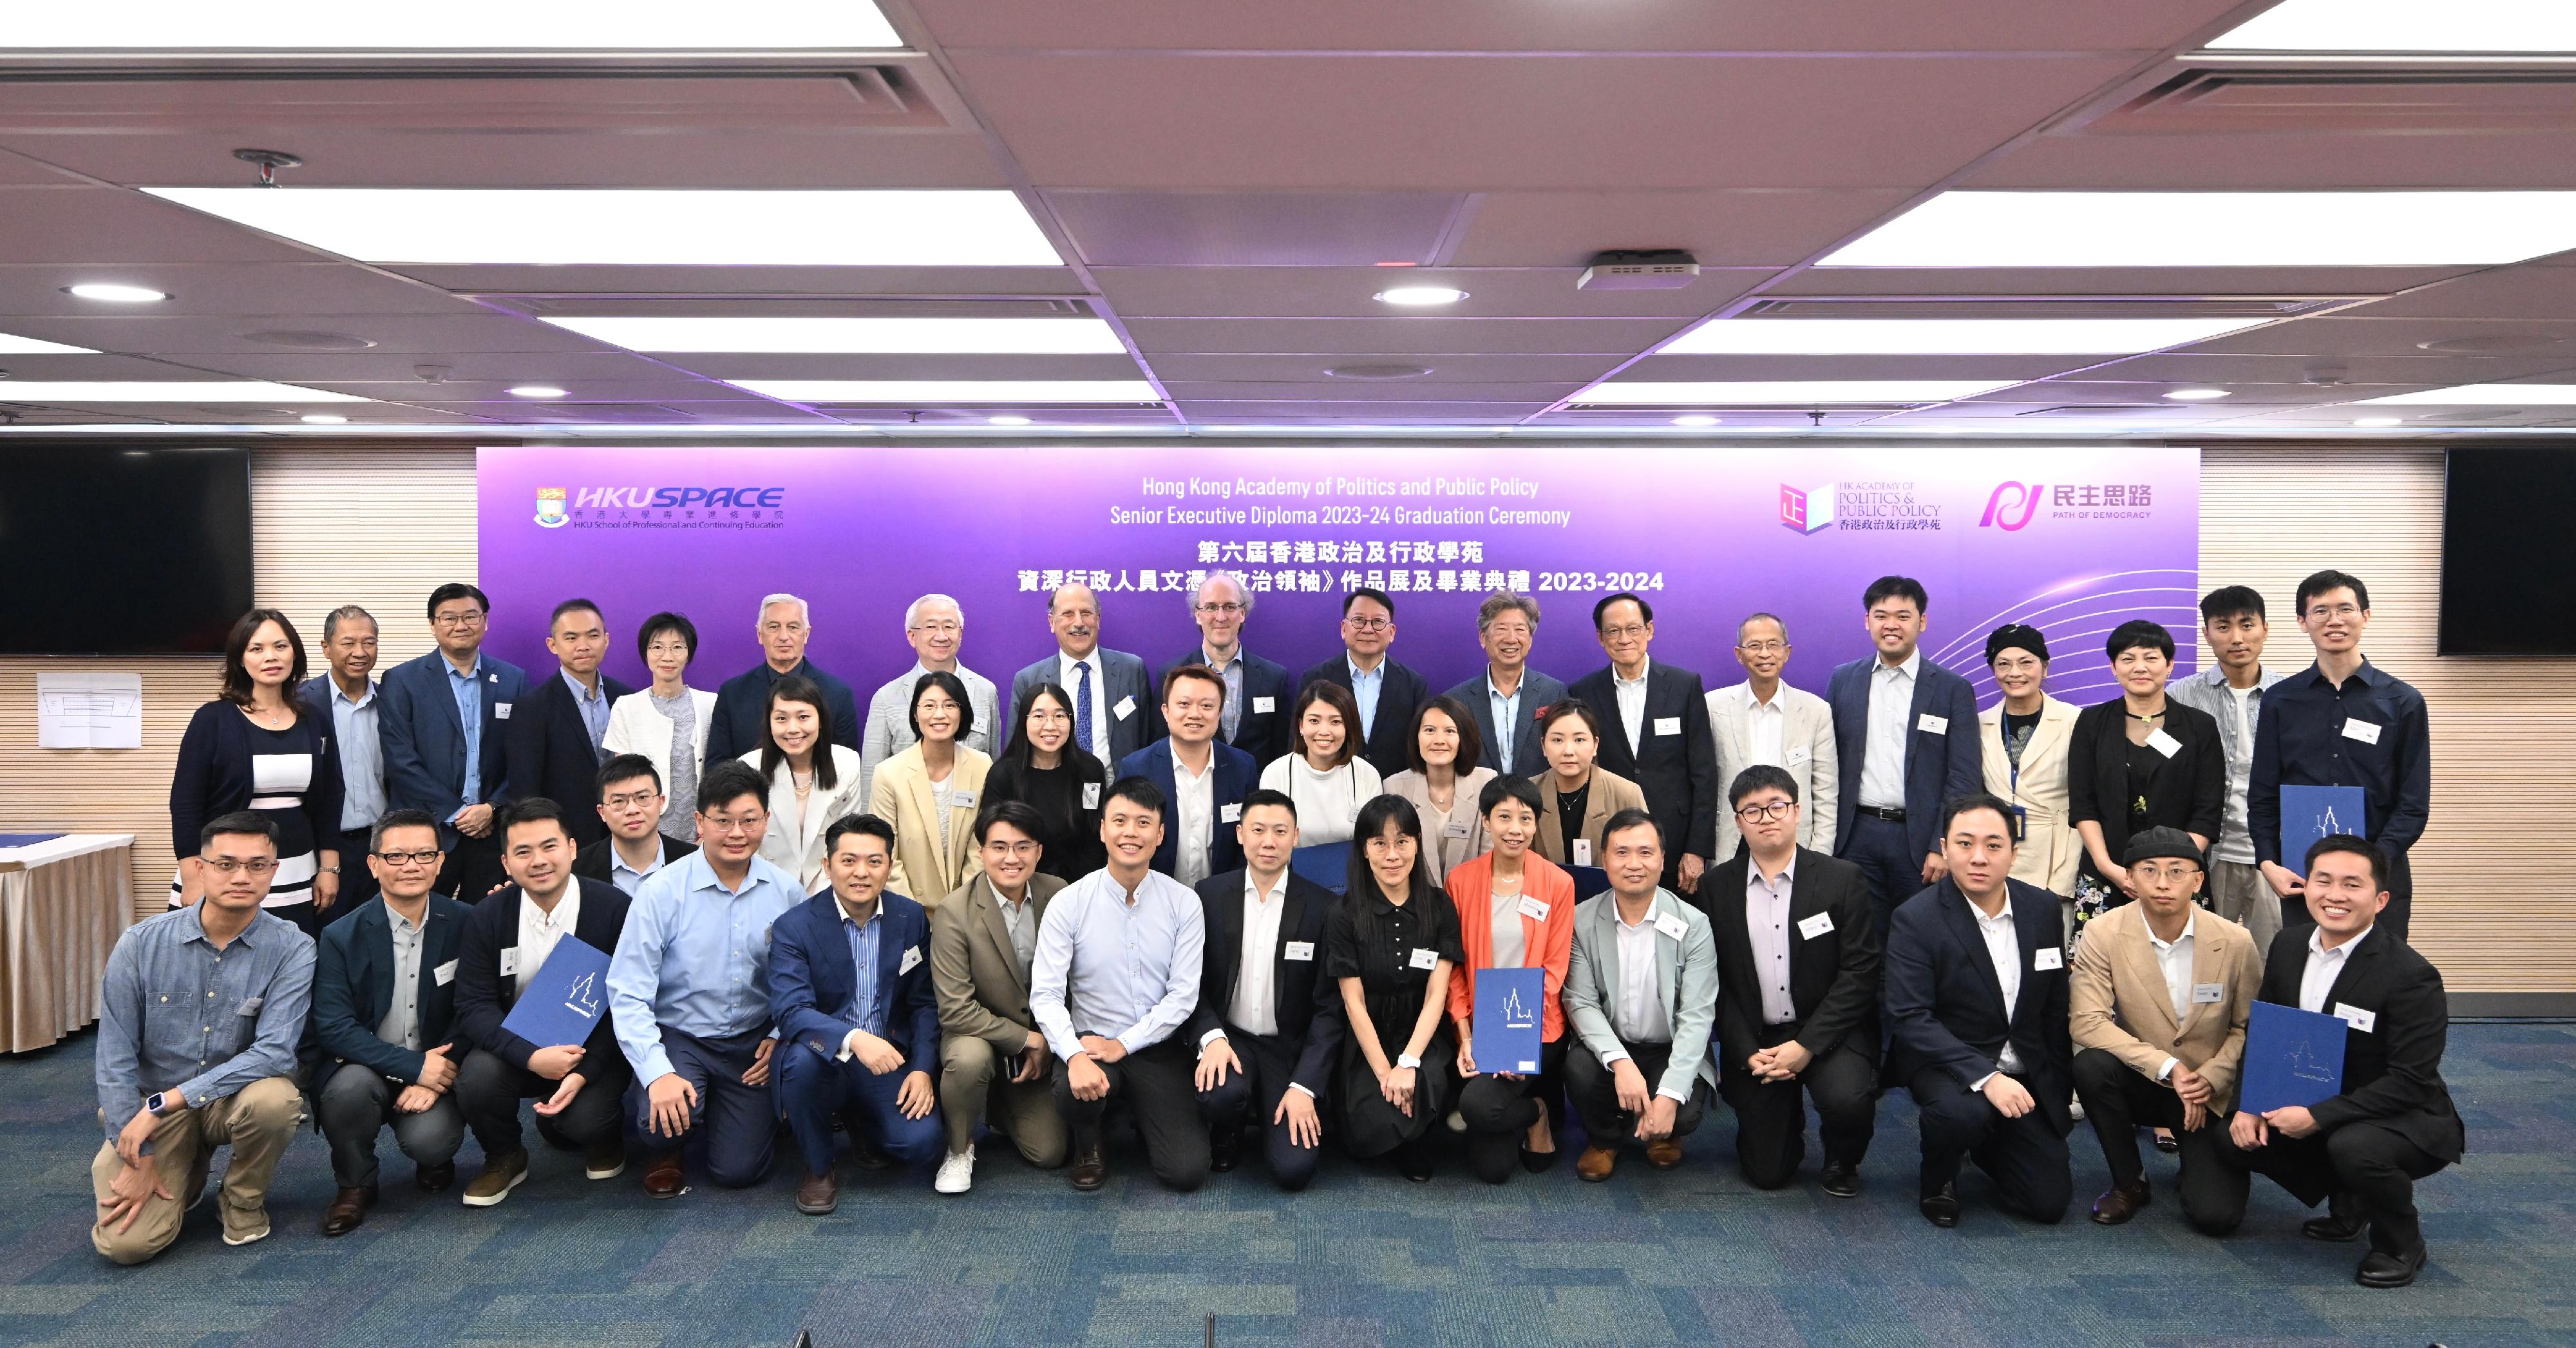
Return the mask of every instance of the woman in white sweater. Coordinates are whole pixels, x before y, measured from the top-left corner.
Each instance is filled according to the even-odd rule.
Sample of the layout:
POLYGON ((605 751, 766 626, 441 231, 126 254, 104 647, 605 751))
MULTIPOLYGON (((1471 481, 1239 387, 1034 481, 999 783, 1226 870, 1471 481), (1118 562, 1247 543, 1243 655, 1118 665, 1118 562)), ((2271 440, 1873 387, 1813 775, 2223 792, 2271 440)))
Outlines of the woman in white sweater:
POLYGON ((1413 802, 1423 825, 1422 855, 1435 880, 1444 883, 1451 868, 1491 850, 1493 843, 1478 807, 1483 789, 1498 773, 1480 765, 1482 742, 1471 712, 1458 698, 1442 695, 1425 704, 1416 714, 1408 747, 1412 767, 1385 780, 1384 790, 1413 802))
POLYGON ((1293 753, 1274 760, 1262 773, 1260 786, 1288 794, 1295 803, 1300 847, 1348 842, 1361 805, 1384 792, 1380 773, 1358 754, 1354 729, 1360 720, 1351 694, 1337 685, 1316 681, 1299 691, 1292 723, 1293 753))
POLYGON ((662 611, 645 620, 637 641, 652 682, 648 688, 613 702, 602 743, 606 755, 638 753, 655 764, 667 802, 658 827, 661 834, 687 841, 696 841, 695 808, 696 784, 701 773, 716 694, 687 687, 683 679, 699 641, 693 625, 684 615, 662 611))
POLYGON ((797 878, 807 894, 819 893, 828 882, 824 838, 829 825, 843 816, 864 812, 859 752, 831 742, 832 727, 825 695, 817 684, 800 676, 779 678, 769 692, 761 747, 741 755, 743 760, 770 778, 769 825, 758 855, 797 878))

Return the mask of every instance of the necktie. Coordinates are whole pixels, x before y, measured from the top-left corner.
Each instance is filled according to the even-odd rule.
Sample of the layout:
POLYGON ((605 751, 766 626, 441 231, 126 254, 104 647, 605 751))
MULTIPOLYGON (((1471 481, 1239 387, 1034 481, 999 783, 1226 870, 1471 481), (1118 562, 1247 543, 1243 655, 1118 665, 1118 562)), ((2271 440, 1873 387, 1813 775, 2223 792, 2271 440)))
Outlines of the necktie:
POLYGON ((1093 737, 1093 700, 1091 674, 1088 661, 1084 660, 1076 663, 1078 683, 1075 696, 1075 730, 1077 743, 1085 752, 1097 754, 1093 737))

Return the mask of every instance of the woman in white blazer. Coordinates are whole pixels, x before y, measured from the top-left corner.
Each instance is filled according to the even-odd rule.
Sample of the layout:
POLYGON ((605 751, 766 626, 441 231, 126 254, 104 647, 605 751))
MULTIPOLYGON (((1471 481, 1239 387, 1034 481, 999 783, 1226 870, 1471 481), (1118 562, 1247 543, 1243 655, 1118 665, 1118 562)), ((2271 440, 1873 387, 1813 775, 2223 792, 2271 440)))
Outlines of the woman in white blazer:
POLYGON ((863 811, 861 760, 858 751, 833 743, 830 714, 822 688, 800 675, 780 678, 769 691, 761 746, 740 759, 770 778, 769 827, 760 848, 761 857, 796 877, 808 895, 820 892, 828 883, 824 837, 830 824, 843 816, 863 811))
POLYGON ((1735 655, 1751 677, 1746 682, 1710 691, 1706 698, 1717 766, 1716 861, 1729 860, 1739 849, 1741 837, 1736 818, 1725 802, 1735 777, 1759 759, 1785 770, 1797 785, 1800 812, 1797 845, 1828 855, 1834 854, 1840 792, 1838 751, 1830 705, 1821 697, 1786 684, 1780 677, 1792 654, 1781 619, 1757 613, 1740 622, 1735 655), (1771 757, 1770 729, 1777 725, 1777 758, 1771 757), (1763 725, 1762 744, 1756 749, 1756 719, 1763 725))
POLYGON ((653 762, 667 801, 658 826, 663 835, 695 842, 696 785, 702 770, 716 693, 688 688, 682 679, 698 644, 694 627, 684 615, 664 611, 649 618, 639 632, 638 645, 651 678, 650 687, 614 701, 602 743, 606 754, 640 754, 653 762))
POLYGON ((1478 728, 1467 705, 1445 694, 1426 703, 1415 715, 1409 754, 1412 767, 1384 780, 1383 792, 1412 801, 1423 824, 1422 857, 1436 883, 1445 883, 1449 869, 1493 849, 1493 842, 1484 822, 1480 799, 1485 786, 1497 777, 1495 770, 1479 765, 1483 747, 1478 728))
POLYGON ((1317 679, 1300 688, 1292 721, 1292 752, 1274 760, 1262 771, 1259 786, 1289 795, 1295 806, 1300 847, 1348 842, 1360 809, 1385 789, 1379 773, 1360 753, 1357 706, 1348 690, 1317 679))
POLYGON ((1987 640, 1987 658, 2004 698, 1979 714, 1985 789, 2023 811, 2023 829, 2011 877, 2056 893, 2065 900, 2067 922, 2072 923, 2074 887, 2084 847, 2070 817, 2069 768, 2074 726, 2080 710, 2043 692, 2048 656, 2045 638, 2035 628, 2015 623, 1995 630, 1987 640))
POLYGON ((960 742, 974 727, 969 690, 955 673, 930 670, 917 679, 910 696, 909 722, 916 742, 877 764, 870 788, 870 812, 889 822, 896 831, 893 866, 886 888, 932 908, 982 869, 972 830, 992 765, 991 757, 960 742))

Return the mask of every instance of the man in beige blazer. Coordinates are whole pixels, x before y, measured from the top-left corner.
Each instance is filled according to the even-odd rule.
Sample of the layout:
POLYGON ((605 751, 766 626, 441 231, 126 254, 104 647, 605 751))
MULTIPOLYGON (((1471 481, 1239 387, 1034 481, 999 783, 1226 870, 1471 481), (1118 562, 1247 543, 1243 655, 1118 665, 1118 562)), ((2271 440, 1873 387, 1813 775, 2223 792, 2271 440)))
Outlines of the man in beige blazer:
POLYGON ((2161 825, 2132 836, 2124 860, 2139 888, 2138 901, 2112 909, 2088 925, 2073 952, 2068 994, 2075 1089, 2103 1149, 2114 1185, 2093 1204, 2092 1221, 2107 1225, 2125 1222, 2151 1201, 2136 1135, 2141 1125, 2171 1128, 2180 1144, 2180 1194, 2186 1217, 2205 1231, 2234 1226, 2218 1147, 2240 1077, 2248 1021, 2262 978, 2262 957, 2246 929, 2197 906, 2203 880, 2201 851, 2188 834, 2161 825))
POLYGON ((972 1186, 975 1127, 992 1104, 992 1122, 1031 1164, 1048 1170, 1064 1164, 1069 1142, 1053 1093, 1054 1059, 1030 1009, 1030 983, 1039 927, 1048 902, 1067 882, 1039 872, 1041 819, 1027 804, 1013 801, 990 805, 978 816, 974 832, 981 870, 931 910, 931 970, 943 1034, 939 1095, 948 1133, 948 1149, 933 1183, 939 1194, 964 1193, 972 1186))
MULTIPOLYGON (((1717 763, 1716 781, 1731 784, 1744 769, 1760 762, 1784 769, 1798 785, 1795 799, 1803 803, 1796 846, 1827 855, 1833 854, 1839 797, 1839 761, 1830 705, 1817 695, 1786 685, 1781 676, 1792 653, 1782 619, 1768 613, 1755 613, 1740 622, 1734 654, 1749 675, 1748 681, 1710 692, 1706 698, 1717 763)), ((1729 811, 1718 810, 1715 864, 1734 856, 1742 835, 1729 811)))

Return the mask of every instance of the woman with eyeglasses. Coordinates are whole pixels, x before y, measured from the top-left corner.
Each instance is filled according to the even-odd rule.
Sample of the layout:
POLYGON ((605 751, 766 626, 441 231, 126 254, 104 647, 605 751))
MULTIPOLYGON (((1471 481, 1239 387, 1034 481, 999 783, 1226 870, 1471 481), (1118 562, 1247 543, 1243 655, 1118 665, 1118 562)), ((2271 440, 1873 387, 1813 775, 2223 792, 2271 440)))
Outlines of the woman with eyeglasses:
POLYGON ((1100 835, 1102 797, 1107 785, 1107 768, 1097 756, 1070 747, 1075 723, 1071 696, 1059 685, 1048 681, 1035 686, 1020 711, 1020 723, 1012 729, 1008 746, 986 779, 986 804, 1018 800, 1035 810, 1043 827, 1034 835, 1042 848, 1038 870, 1071 882, 1104 867, 1107 857, 1100 835))
POLYGON ((342 854, 319 843, 336 837, 341 814, 341 783, 328 711, 317 712, 291 695, 307 673, 307 652, 291 620, 277 609, 252 609, 236 622, 227 637, 219 697, 197 709, 183 735, 168 799, 178 868, 169 891, 170 907, 190 906, 204 897, 208 882, 200 856, 200 832, 206 821, 245 809, 269 818, 279 831, 276 864, 263 908, 315 935, 324 925, 337 898, 342 854))
POLYGON ((1338 1133, 1351 1155, 1365 1160, 1392 1154, 1401 1173, 1414 1182, 1427 1182, 1433 1174, 1433 1127, 1445 1118, 1456 1095, 1455 1044, 1444 1015, 1450 981, 1464 959, 1456 908, 1430 878, 1422 857, 1422 823, 1410 802, 1383 794, 1367 802, 1358 815, 1348 868, 1346 897, 1332 909, 1326 928, 1327 973, 1338 982, 1350 1032, 1342 1047, 1335 1094, 1341 1117, 1338 1133))
POLYGON ((2220 828, 2226 801, 2226 767, 2215 718, 2166 696, 2176 645, 2169 630, 2152 621, 2132 620, 2112 631, 2105 648, 2122 696, 2084 709, 2074 724, 2069 773, 2070 814, 2085 847, 2075 890, 2077 930, 2107 910, 2133 901, 2137 888, 2117 859, 2126 855, 2129 839, 2149 826, 2182 829, 2204 852, 2220 828))
POLYGON ((981 869, 972 828, 986 788, 993 760, 962 741, 974 730, 974 714, 967 685, 954 672, 933 669, 915 680, 908 718, 915 742, 879 763, 870 786, 870 811, 895 826, 894 865, 886 888, 933 909, 981 869))
POLYGON ((800 675, 780 677, 768 692, 760 746, 739 759, 769 777, 768 824, 758 855, 798 879, 807 894, 820 893, 828 882, 825 837, 829 824, 863 809, 859 751, 833 742, 833 719, 822 687, 800 675))
POLYGON ((651 677, 650 687, 614 702, 603 740, 603 758, 625 753, 641 754, 653 763, 665 788, 666 804, 657 828, 661 834, 686 841, 696 841, 695 796, 715 707, 716 693, 689 688, 683 680, 699 642, 694 626, 683 614, 661 611, 646 620, 638 634, 639 651, 651 677))
POLYGON ((1540 726, 1541 749, 1548 766, 1537 778, 1540 801, 1536 849, 1543 858, 1556 864, 1595 867, 1606 821, 1621 810, 1647 808, 1641 790, 1630 780, 1596 766, 1600 737, 1599 715, 1582 700, 1568 696, 1559 700, 1544 711, 1540 726))
POLYGON ((1385 786, 1378 770, 1363 757, 1357 729, 1361 721, 1351 692, 1335 684, 1311 680, 1298 692, 1292 723, 1293 752, 1275 760, 1262 771, 1260 787, 1288 794, 1295 803, 1301 847, 1334 844, 1350 840, 1362 804, 1381 794, 1385 786))
POLYGON ((1417 711, 1408 744, 1412 767, 1385 780, 1384 790, 1413 802, 1424 823, 1426 856, 1435 880, 1444 883, 1453 868, 1490 850, 1494 845, 1477 804, 1487 784, 1497 779, 1495 770, 1480 765, 1482 746, 1477 724, 1465 703, 1444 693, 1417 711))

